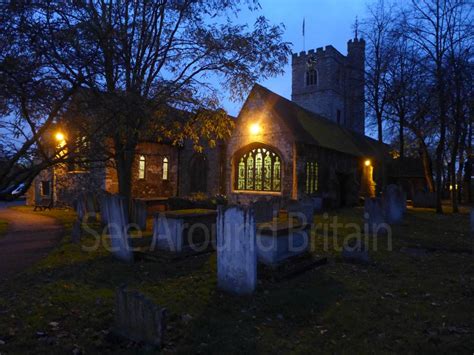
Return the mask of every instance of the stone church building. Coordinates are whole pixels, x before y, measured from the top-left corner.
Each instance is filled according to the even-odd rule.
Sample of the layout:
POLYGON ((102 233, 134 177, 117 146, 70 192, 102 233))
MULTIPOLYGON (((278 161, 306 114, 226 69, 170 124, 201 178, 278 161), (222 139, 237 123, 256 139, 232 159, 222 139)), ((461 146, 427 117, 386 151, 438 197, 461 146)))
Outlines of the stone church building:
MULTIPOLYGON (((133 172, 132 188, 134 197, 153 200, 176 196, 188 196, 195 193, 210 195, 225 194, 231 202, 247 203, 261 196, 278 196, 283 198, 296 199, 306 196, 318 196, 325 200, 328 206, 336 207, 356 204, 361 196, 373 196, 382 186, 384 161, 388 156, 388 147, 364 135, 365 120, 364 101, 364 77, 365 43, 361 38, 348 41, 347 55, 342 54, 331 46, 292 55, 292 97, 291 101, 257 84, 253 88, 235 121, 235 128, 230 138, 213 149, 207 149, 202 153, 196 153, 189 144, 179 147, 152 141, 142 141, 137 148, 133 172)), ((32 204, 43 198, 51 198, 55 201, 69 204, 80 191, 105 191, 114 193, 118 191, 116 172, 112 164, 104 163, 87 169, 61 166, 45 171, 38 176, 27 195, 28 203, 32 204)))

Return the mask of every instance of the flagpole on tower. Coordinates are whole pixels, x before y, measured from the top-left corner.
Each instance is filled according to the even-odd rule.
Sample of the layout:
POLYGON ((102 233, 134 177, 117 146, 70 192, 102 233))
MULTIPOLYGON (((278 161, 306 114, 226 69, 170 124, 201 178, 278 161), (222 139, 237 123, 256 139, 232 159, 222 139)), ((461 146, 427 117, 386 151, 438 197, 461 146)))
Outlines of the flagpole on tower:
POLYGON ((303 18, 302 32, 303 38, 303 51, 305 51, 305 18, 303 18))

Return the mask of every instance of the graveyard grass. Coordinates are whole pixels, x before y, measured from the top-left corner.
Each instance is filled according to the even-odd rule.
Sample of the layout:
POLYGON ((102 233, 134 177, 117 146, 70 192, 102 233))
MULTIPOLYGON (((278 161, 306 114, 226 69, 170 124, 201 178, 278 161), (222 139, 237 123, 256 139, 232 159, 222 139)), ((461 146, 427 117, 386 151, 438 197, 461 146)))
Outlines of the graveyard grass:
POLYGON ((8 222, 4 220, 0 219, 0 238, 6 234, 8 226, 8 222))
MULTIPOLYGON (((342 263, 336 241, 341 245, 346 236, 354 232, 353 228, 345 228, 325 242, 321 235, 324 228, 320 227, 313 238, 317 253, 330 257, 330 263, 289 280, 276 283, 260 282, 255 296, 239 298, 216 291, 216 254, 198 256, 178 261, 140 262, 130 265, 115 261, 102 246, 94 252, 84 252, 67 237, 55 251, 33 268, 0 287, 0 353, 23 353, 70 352, 77 349, 87 352, 110 352, 131 353, 144 351, 139 345, 118 340, 111 334, 115 289, 125 283, 132 289, 139 290, 170 311, 164 351, 188 353, 319 352, 339 353, 398 352, 406 351, 471 353, 474 348, 474 302, 474 256, 468 253, 472 247, 468 233, 468 214, 438 216, 432 210, 408 210, 405 222, 393 229, 393 252, 387 251, 387 237, 378 238, 378 251, 374 252, 372 242, 369 247, 375 264, 367 266, 342 263), (400 252, 401 247, 418 247, 428 249, 426 257, 416 258, 400 252), (327 251, 322 250, 325 243, 329 246, 327 251)), ((341 223, 360 223, 362 216, 362 208, 333 212, 341 223)), ((54 216, 70 230, 73 217, 71 212, 54 210, 40 213, 54 216)), ((81 243, 90 248, 96 241, 87 236, 81 243)), ((327 222, 327 218, 318 215, 315 223, 327 222)))

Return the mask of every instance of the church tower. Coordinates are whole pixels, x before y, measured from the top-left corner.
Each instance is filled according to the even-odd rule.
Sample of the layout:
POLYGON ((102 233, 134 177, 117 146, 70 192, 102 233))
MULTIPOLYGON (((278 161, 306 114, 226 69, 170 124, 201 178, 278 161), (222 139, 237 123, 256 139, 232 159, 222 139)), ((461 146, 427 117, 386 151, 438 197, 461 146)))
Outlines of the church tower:
POLYGON ((296 53, 292 55, 292 101, 305 108, 350 129, 363 134, 365 129, 364 76, 365 64, 365 40, 356 38, 349 41, 347 45, 348 56, 343 55, 331 45, 306 52, 296 53))

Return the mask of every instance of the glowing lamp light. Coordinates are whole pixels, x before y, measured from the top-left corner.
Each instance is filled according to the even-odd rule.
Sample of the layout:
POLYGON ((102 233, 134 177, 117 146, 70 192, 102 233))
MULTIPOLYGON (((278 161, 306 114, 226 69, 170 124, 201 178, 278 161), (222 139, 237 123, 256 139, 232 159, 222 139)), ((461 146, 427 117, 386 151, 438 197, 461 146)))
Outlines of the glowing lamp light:
POLYGON ((365 159, 364 165, 367 167, 371 166, 371 162, 368 158, 366 161, 365 159))
POLYGON ((65 137, 63 133, 59 132, 58 131, 55 135, 55 139, 60 142, 64 141, 65 139, 65 137))
POLYGON ((257 123, 255 123, 250 126, 250 130, 251 134, 256 135, 260 133, 261 129, 260 125, 257 123))

